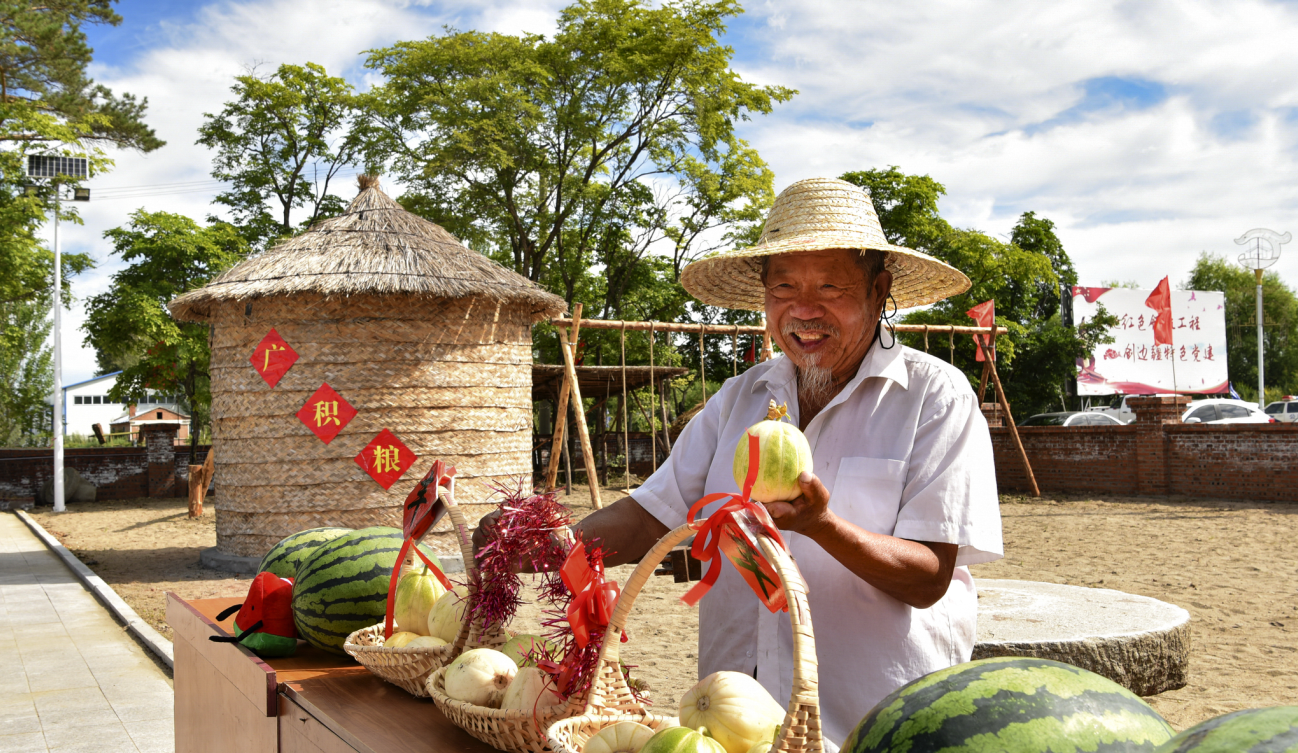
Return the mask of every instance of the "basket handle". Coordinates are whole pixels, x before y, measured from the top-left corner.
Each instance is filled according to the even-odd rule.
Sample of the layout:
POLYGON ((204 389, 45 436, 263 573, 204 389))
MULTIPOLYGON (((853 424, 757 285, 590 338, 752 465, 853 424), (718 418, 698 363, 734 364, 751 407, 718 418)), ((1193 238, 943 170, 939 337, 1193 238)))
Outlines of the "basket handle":
MULTIPOLYGON (((769 753, 819 753, 823 751, 818 696, 818 675, 815 645, 805 582, 788 552, 773 542, 767 534, 758 529, 756 536, 760 548, 779 576, 787 600, 789 617, 793 627, 794 657, 792 691, 784 722, 769 753)), ((601 651, 598 676, 593 680, 583 714, 640 711, 646 710, 634 701, 620 669, 620 646, 627 619, 637 597, 661 561, 678 544, 694 534, 703 521, 696 521, 694 525, 683 525, 667 533, 641 560, 626 582, 609 622, 601 651)))

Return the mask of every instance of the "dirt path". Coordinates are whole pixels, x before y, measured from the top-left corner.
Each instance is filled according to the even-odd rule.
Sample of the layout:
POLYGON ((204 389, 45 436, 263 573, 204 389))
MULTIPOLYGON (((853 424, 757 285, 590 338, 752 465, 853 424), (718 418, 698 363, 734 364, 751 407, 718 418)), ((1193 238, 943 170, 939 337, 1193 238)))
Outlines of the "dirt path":
MULTIPOLYGON (((1298 520, 1298 505, 1126 498, 1091 499, 1055 497, 1039 500, 1007 496, 1002 502, 1007 559, 973 569, 977 578, 1016 578, 1119 589, 1172 602, 1189 610, 1193 617, 1193 650, 1189 686, 1148 699, 1178 730, 1218 714, 1242 708, 1291 703, 1298 692, 1298 584, 1298 541, 1292 533, 1298 520)), ((216 543, 212 508, 201 520, 188 520, 184 499, 102 502, 58 515, 45 509, 34 516, 122 595, 144 618, 169 637, 170 632, 162 618, 168 589, 188 598, 244 595, 249 581, 197 566, 199 551, 216 543)), ((634 639, 624 647, 624 657, 651 686, 658 707, 674 711, 683 692, 693 685, 698 613, 678 602, 687 585, 654 578, 637 603, 629 628, 634 639)), ((579 518, 590 512, 588 492, 581 486, 564 500, 579 518)), ((539 615, 534 608, 521 611, 514 629, 536 631, 539 615)), ((615 489, 604 490, 606 504, 621 496, 615 489)), ((612 571, 619 581, 625 580, 629 566, 612 571)))

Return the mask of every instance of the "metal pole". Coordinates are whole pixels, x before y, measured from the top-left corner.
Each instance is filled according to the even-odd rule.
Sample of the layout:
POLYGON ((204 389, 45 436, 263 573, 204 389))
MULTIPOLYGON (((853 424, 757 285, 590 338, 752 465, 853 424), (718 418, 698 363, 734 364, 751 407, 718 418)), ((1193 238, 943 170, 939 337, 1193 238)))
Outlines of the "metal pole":
POLYGON ((53 393, 53 467, 54 512, 61 512, 65 510, 64 495, 64 473, 63 435, 64 427, 61 369, 61 251, 59 237, 59 185, 55 181, 54 226, 54 251, 55 257, 53 303, 53 372, 54 376, 53 393))
POLYGON ((1255 268, 1256 285, 1257 346, 1258 380, 1258 401, 1259 407, 1265 407, 1264 378, 1264 366, 1263 362, 1264 346, 1263 338, 1264 334, 1263 325, 1263 290, 1262 286, 1263 270, 1255 268))

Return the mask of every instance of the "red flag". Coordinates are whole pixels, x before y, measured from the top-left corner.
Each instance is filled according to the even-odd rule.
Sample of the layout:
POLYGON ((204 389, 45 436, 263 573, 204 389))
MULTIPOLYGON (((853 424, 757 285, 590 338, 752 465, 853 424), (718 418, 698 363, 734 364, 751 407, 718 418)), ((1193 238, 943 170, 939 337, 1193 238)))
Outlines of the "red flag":
POLYGON ((755 363, 756 359, 756 351, 755 347, 756 339, 755 337, 751 343, 750 341, 750 347, 744 357, 745 363, 755 363))
POLYGON ((1157 314, 1153 327, 1155 345, 1172 345, 1172 326, 1171 301, 1168 277, 1164 277, 1145 302, 1146 306, 1155 310, 1157 314))
MULTIPOLYGON (((991 327, 995 325, 994 299, 977 305, 967 311, 967 315, 974 319, 977 327, 991 327)), ((981 340, 984 348, 978 348, 976 354, 976 361, 981 362, 986 360, 983 353, 985 347, 995 358, 994 343, 991 337, 986 335, 975 335, 975 341, 981 340)))

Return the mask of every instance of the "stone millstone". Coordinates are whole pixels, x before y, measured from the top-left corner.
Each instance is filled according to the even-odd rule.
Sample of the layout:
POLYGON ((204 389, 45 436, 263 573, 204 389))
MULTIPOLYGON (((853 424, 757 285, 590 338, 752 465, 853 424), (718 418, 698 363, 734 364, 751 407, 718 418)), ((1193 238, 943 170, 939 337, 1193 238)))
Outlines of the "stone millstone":
POLYGON ((1037 657, 1064 662, 1100 674, 1144 697, 1185 686, 1191 642, 1190 617, 1186 610, 1159 600, 1109 589, 1089 588, 1030 581, 980 579, 976 581, 979 596, 977 634, 973 659, 1003 656, 1037 657))

